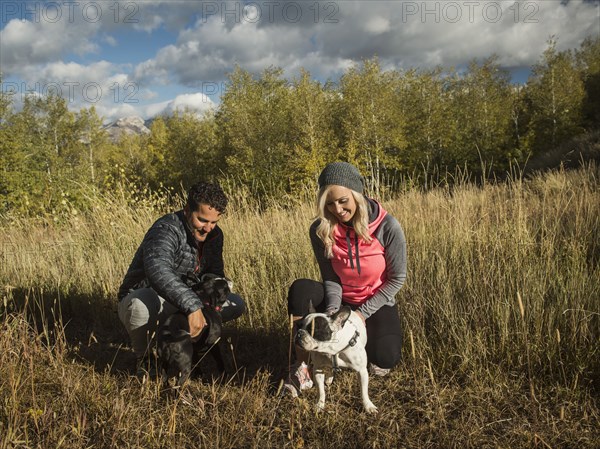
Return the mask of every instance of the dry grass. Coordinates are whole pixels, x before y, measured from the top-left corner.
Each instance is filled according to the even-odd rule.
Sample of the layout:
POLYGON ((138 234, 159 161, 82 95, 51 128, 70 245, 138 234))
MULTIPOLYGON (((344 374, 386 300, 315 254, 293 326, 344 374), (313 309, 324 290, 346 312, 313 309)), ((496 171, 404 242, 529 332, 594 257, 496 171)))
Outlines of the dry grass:
POLYGON ((527 180, 515 179, 505 184, 478 188, 466 185, 422 193, 413 189, 384 206, 402 222, 409 244, 409 278, 398 297, 405 329, 404 363, 388 377, 372 379, 370 396, 381 412, 374 418, 362 412, 356 377, 347 371, 336 378, 329 394, 326 412, 314 417, 315 390, 296 401, 275 395, 287 364, 288 341, 285 299, 287 286, 297 277, 318 278, 307 234, 313 211, 304 201, 291 200, 287 207, 271 205, 261 212, 245 191, 234 195, 232 208, 222 223, 226 233, 226 269, 250 307, 247 315, 227 331, 239 375, 223 381, 210 381, 210 362, 203 379, 192 381, 177 402, 162 396, 157 383, 141 383, 129 375, 134 360, 115 312, 114 296, 132 255, 151 222, 172 207, 173 201, 151 198, 133 203, 127 195, 97 198, 91 211, 38 221, 5 217, 1 225, 0 380, 0 448, 164 448, 168 447, 211 448, 298 448, 483 447, 600 448, 598 391, 600 386, 600 195, 598 169, 592 166, 573 172, 555 172, 527 180))

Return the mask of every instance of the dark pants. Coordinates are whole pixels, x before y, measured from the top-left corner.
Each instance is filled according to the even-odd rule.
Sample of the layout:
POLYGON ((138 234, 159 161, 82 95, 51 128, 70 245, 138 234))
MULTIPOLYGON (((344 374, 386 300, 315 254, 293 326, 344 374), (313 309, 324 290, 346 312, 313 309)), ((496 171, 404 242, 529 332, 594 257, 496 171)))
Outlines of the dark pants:
MULTIPOLYGON (((366 325, 368 341, 366 348, 369 361, 382 368, 391 368, 397 365, 401 359, 402 339, 402 330, 397 305, 383 306, 366 320, 366 325)), ((297 279, 291 286, 288 292, 288 313, 297 316, 303 317, 312 312, 325 312, 326 303, 323 283, 308 279, 297 279)))

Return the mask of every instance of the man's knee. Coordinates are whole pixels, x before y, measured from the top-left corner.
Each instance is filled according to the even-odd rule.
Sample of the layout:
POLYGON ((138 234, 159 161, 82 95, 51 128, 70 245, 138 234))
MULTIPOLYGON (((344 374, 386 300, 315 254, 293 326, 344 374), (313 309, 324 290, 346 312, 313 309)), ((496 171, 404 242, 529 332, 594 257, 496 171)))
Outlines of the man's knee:
POLYGON ((156 320, 160 309, 160 300, 157 294, 152 289, 140 289, 131 293, 121 300, 119 304, 119 317, 127 329, 133 330, 148 324, 152 320, 156 320))

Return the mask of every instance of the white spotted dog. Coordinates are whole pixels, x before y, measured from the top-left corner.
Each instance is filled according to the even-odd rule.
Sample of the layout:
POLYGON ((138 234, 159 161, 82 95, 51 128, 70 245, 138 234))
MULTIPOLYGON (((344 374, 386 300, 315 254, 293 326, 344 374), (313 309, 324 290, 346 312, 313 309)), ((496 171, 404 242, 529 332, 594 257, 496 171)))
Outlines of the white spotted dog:
POLYGON ((310 352, 314 370, 314 376, 318 387, 319 397, 317 405, 317 409, 323 409, 325 405, 325 375, 324 368, 350 368, 358 372, 360 384, 361 395, 364 408, 368 413, 377 413, 377 408, 371 401, 368 394, 369 375, 367 368, 367 356, 365 347, 367 342, 367 335, 365 326, 361 318, 348 307, 344 306, 337 312, 331 316, 320 313, 313 313, 306 316, 303 321, 303 325, 296 335, 296 344, 305 350, 310 352))

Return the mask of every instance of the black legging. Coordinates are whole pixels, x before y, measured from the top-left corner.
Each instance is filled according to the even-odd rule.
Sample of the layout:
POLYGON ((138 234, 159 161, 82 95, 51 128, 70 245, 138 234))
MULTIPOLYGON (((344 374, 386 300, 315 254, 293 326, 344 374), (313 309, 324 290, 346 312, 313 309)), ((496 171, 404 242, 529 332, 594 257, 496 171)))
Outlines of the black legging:
MULTIPOLYGON (((366 325, 368 340, 366 348, 369 361, 382 368, 391 368, 397 365, 401 359, 402 339, 402 330, 397 305, 383 306, 366 320, 366 325)), ((323 283, 308 279, 297 279, 290 287, 288 294, 288 313, 297 316, 303 317, 312 312, 325 312, 325 295, 323 283)))

